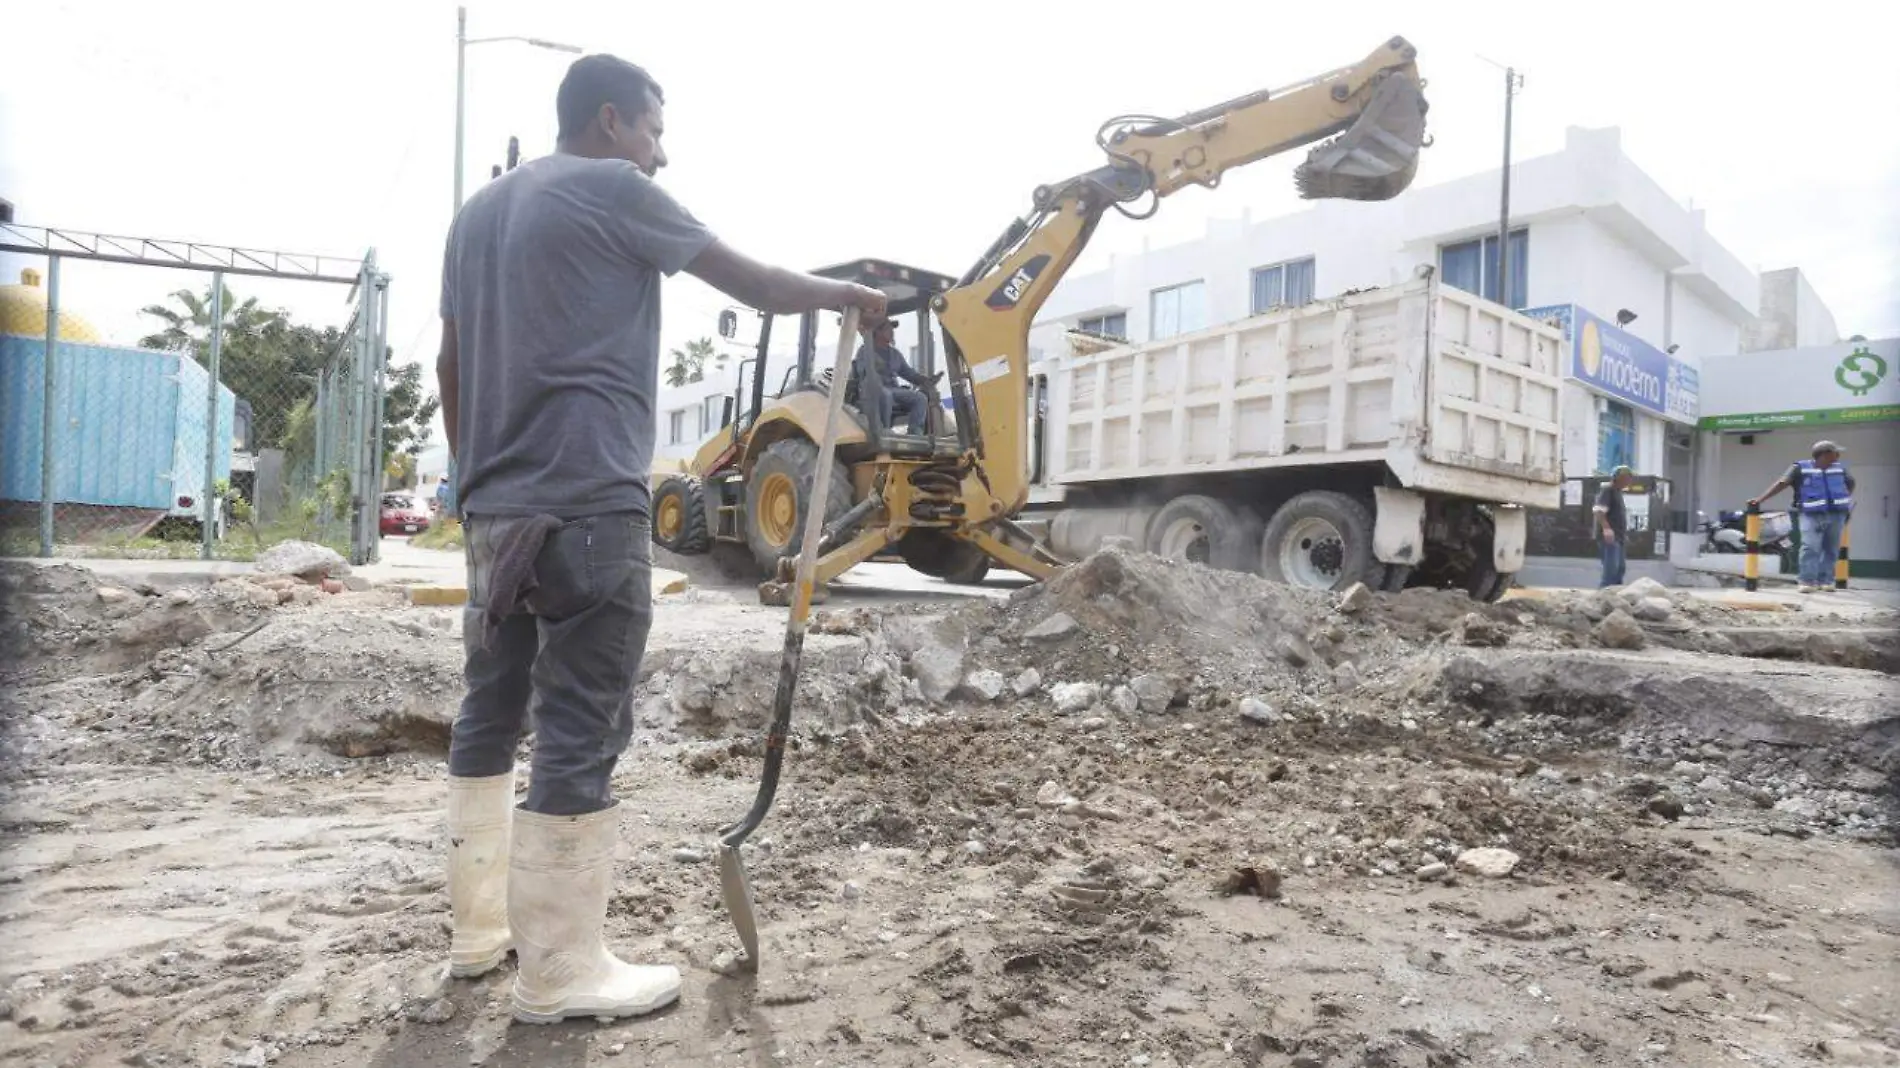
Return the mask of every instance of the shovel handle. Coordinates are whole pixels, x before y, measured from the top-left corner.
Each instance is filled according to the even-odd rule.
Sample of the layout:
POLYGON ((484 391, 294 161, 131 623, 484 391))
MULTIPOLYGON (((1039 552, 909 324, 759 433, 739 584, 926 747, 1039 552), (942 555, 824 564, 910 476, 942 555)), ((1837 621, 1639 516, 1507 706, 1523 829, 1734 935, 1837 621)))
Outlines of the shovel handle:
POLYGON ((830 478, 825 476, 835 459, 836 445, 844 418, 844 385, 854 350, 853 340, 858 330, 860 311, 853 306, 844 311, 812 495, 805 521, 772 716, 767 735, 762 782, 751 809, 741 822, 722 831, 721 844, 735 850, 763 821, 773 803, 781 769, 812 598, 816 565, 822 537, 830 478))

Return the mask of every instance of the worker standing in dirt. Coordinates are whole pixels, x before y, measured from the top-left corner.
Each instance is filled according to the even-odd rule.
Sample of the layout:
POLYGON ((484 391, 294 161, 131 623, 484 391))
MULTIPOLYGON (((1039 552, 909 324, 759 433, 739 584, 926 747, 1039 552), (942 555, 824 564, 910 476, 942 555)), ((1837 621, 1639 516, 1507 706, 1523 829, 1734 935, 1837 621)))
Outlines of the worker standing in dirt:
POLYGON ((609 779, 632 731, 630 700, 651 621, 650 463, 654 450, 661 279, 684 270, 737 300, 776 315, 852 307, 880 317, 886 302, 877 290, 759 264, 722 243, 653 179, 666 162, 661 89, 643 69, 611 55, 590 55, 573 62, 557 92, 558 151, 528 162, 482 187, 455 216, 447 242, 441 300, 440 398, 466 526, 465 696, 454 724, 449 763, 449 891, 453 918, 452 973, 482 975, 515 951, 519 968, 512 990, 513 1015, 523 1021, 640 1015, 676 1000, 681 976, 673 966, 630 965, 610 954, 600 934, 615 874, 618 810, 609 779), (533 701, 535 746, 525 801, 515 808, 512 769, 533 701))
POLYGON ((1615 468, 1610 482, 1602 487, 1593 506, 1593 516, 1597 529, 1601 570, 1599 588, 1622 586, 1625 576, 1628 523, 1623 491, 1634 481, 1631 467, 1620 465, 1615 468))
POLYGON ((1852 511, 1855 480, 1843 462, 1840 447, 1828 439, 1814 443, 1809 460, 1797 461, 1761 495, 1747 502, 1752 508, 1792 486, 1801 539, 1798 573, 1799 592, 1832 591, 1832 571, 1839 554, 1841 540, 1852 511))

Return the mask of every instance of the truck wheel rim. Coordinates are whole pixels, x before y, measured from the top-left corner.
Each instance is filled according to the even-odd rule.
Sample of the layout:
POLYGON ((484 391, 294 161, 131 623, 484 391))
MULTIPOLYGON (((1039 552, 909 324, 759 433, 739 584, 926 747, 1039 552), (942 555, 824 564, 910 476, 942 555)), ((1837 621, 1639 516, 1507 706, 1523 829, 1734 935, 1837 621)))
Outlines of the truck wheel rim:
POLYGON ((1292 524, 1280 546, 1280 569, 1283 575, 1295 585, 1324 589, 1332 588, 1339 580, 1343 566, 1344 540, 1337 527, 1325 518, 1310 515, 1292 524))
POLYGON ((1172 522, 1162 530, 1156 542, 1157 554, 1167 559, 1205 564, 1209 562, 1208 538, 1202 525, 1190 518, 1185 517, 1172 522))
POLYGON ((776 548, 789 545, 797 522, 797 489, 791 477, 782 473, 775 472, 767 475, 761 483, 757 521, 760 531, 768 543, 776 548))
POLYGON ((661 499, 656 524, 656 531, 660 538, 669 540, 677 537, 683 527, 683 504, 677 496, 669 494, 661 499))

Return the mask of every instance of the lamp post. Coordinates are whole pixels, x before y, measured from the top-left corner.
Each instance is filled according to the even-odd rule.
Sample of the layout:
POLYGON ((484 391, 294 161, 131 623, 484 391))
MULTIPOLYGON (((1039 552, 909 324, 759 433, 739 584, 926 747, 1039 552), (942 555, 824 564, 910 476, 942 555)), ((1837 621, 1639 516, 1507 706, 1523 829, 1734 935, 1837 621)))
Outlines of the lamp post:
POLYGON ((569 55, 581 55, 581 46, 522 36, 503 36, 499 38, 470 38, 469 33, 469 9, 456 7, 456 207, 456 211, 462 211, 462 147, 464 143, 464 105, 466 98, 467 51, 472 44, 499 44, 508 40, 551 51, 563 51, 569 55))
MULTIPOLYGON (((501 36, 471 39, 467 35, 467 11, 465 6, 457 6, 456 75, 453 196, 452 220, 463 204, 464 155, 465 147, 465 76, 467 48, 472 45, 506 42, 519 42, 534 47, 570 54, 580 54, 584 50, 577 46, 527 36, 501 36)), ((454 509, 455 462, 451 456, 448 467, 451 495, 446 508, 454 509)))

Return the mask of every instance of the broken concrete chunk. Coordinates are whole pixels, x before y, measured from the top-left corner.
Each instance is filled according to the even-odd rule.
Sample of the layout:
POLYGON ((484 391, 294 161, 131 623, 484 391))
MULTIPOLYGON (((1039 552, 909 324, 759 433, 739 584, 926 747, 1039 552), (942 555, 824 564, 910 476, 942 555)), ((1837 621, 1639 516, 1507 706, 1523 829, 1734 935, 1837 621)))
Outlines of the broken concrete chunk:
POLYGON ((1294 667, 1303 667, 1311 663, 1313 656, 1311 648, 1301 639, 1295 636, 1282 634, 1275 642, 1275 651, 1286 661, 1294 667))
POLYGON ((1031 667, 1021 672, 1011 683, 1011 688, 1017 697, 1027 697, 1039 691, 1042 686, 1042 678, 1038 669, 1031 667))
POLYGON ((97 600, 108 605, 121 603, 130 599, 134 595, 128 590, 113 586, 100 586, 96 591, 97 600))
POLYGON ((944 702, 963 680, 963 654, 961 650, 947 645, 933 644, 918 648, 910 657, 911 672, 918 682, 924 697, 933 703, 944 702))
POLYGON ((963 689, 970 695, 981 701, 994 701, 1000 697, 1005 689, 1007 682, 1001 673, 990 669, 978 669, 967 674, 963 681, 963 689))
POLYGON ((1360 680, 1358 669, 1351 661, 1343 661, 1334 667, 1332 674, 1333 685, 1342 692, 1350 692, 1358 687, 1360 680))
POLYGON ((1058 712, 1073 713, 1085 711, 1094 705, 1100 696, 1100 686, 1093 683, 1074 682, 1058 684, 1051 688, 1051 696, 1058 712))
POLYGON ((1173 703, 1177 688, 1173 681, 1159 674, 1141 674, 1130 680, 1129 686, 1137 698, 1139 710, 1149 714, 1161 714, 1173 703))
POLYGON ((1667 620, 1673 612, 1673 604, 1665 597, 1646 597, 1637 602, 1631 610, 1631 614, 1638 620, 1657 622, 1667 620))
POLYGON ((1653 578, 1643 577, 1622 587, 1617 592, 1626 601, 1634 605, 1653 596, 1669 600, 1669 588, 1653 578))
POLYGON ((350 575, 350 566, 340 554, 324 546, 295 540, 288 540, 272 546, 257 557, 253 568, 255 573, 267 575, 293 575, 311 581, 317 581, 326 578, 341 578, 350 575))
POLYGON ((1264 701, 1256 697, 1247 697, 1240 702, 1239 715, 1243 721, 1261 725, 1268 725, 1276 722, 1281 718, 1279 713, 1264 701))
POLYGON ((1064 612, 1057 612, 1025 632, 1024 638, 1034 641, 1057 641, 1072 634, 1078 630, 1079 626, 1073 617, 1064 612))
POLYGON ((1372 601, 1372 591, 1362 582, 1357 582, 1342 592, 1337 601, 1337 610, 1348 615, 1358 614, 1368 608, 1372 601))
POLYGON ((1417 879, 1426 882, 1433 882, 1443 880, 1450 876, 1450 867, 1442 862, 1432 862, 1419 867, 1415 873, 1417 879))
POLYGON ((1619 608, 1607 616, 1593 629, 1597 640, 1607 648, 1640 651, 1647 643, 1647 637, 1635 619, 1619 608))
POLYGON ((1045 781, 1037 791, 1036 801, 1039 806, 1049 808, 1060 808, 1077 800, 1055 781, 1045 781))
POLYGON ((1502 647, 1508 643, 1509 633, 1506 627, 1480 613, 1466 613, 1454 626, 1453 633, 1459 644, 1474 647, 1502 647))
POLYGON ((1460 871, 1487 878, 1501 878, 1509 876, 1520 862, 1519 855, 1507 849, 1491 847, 1482 847, 1462 851, 1455 860, 1456 868, 1460 871))
POLYGON ((1109 696, 1109 704, 1112 709, 1123 716, 1133 715, 1139 708, 1139 698, 1133 689, 1128 686, 1115 686, 1109 696))

